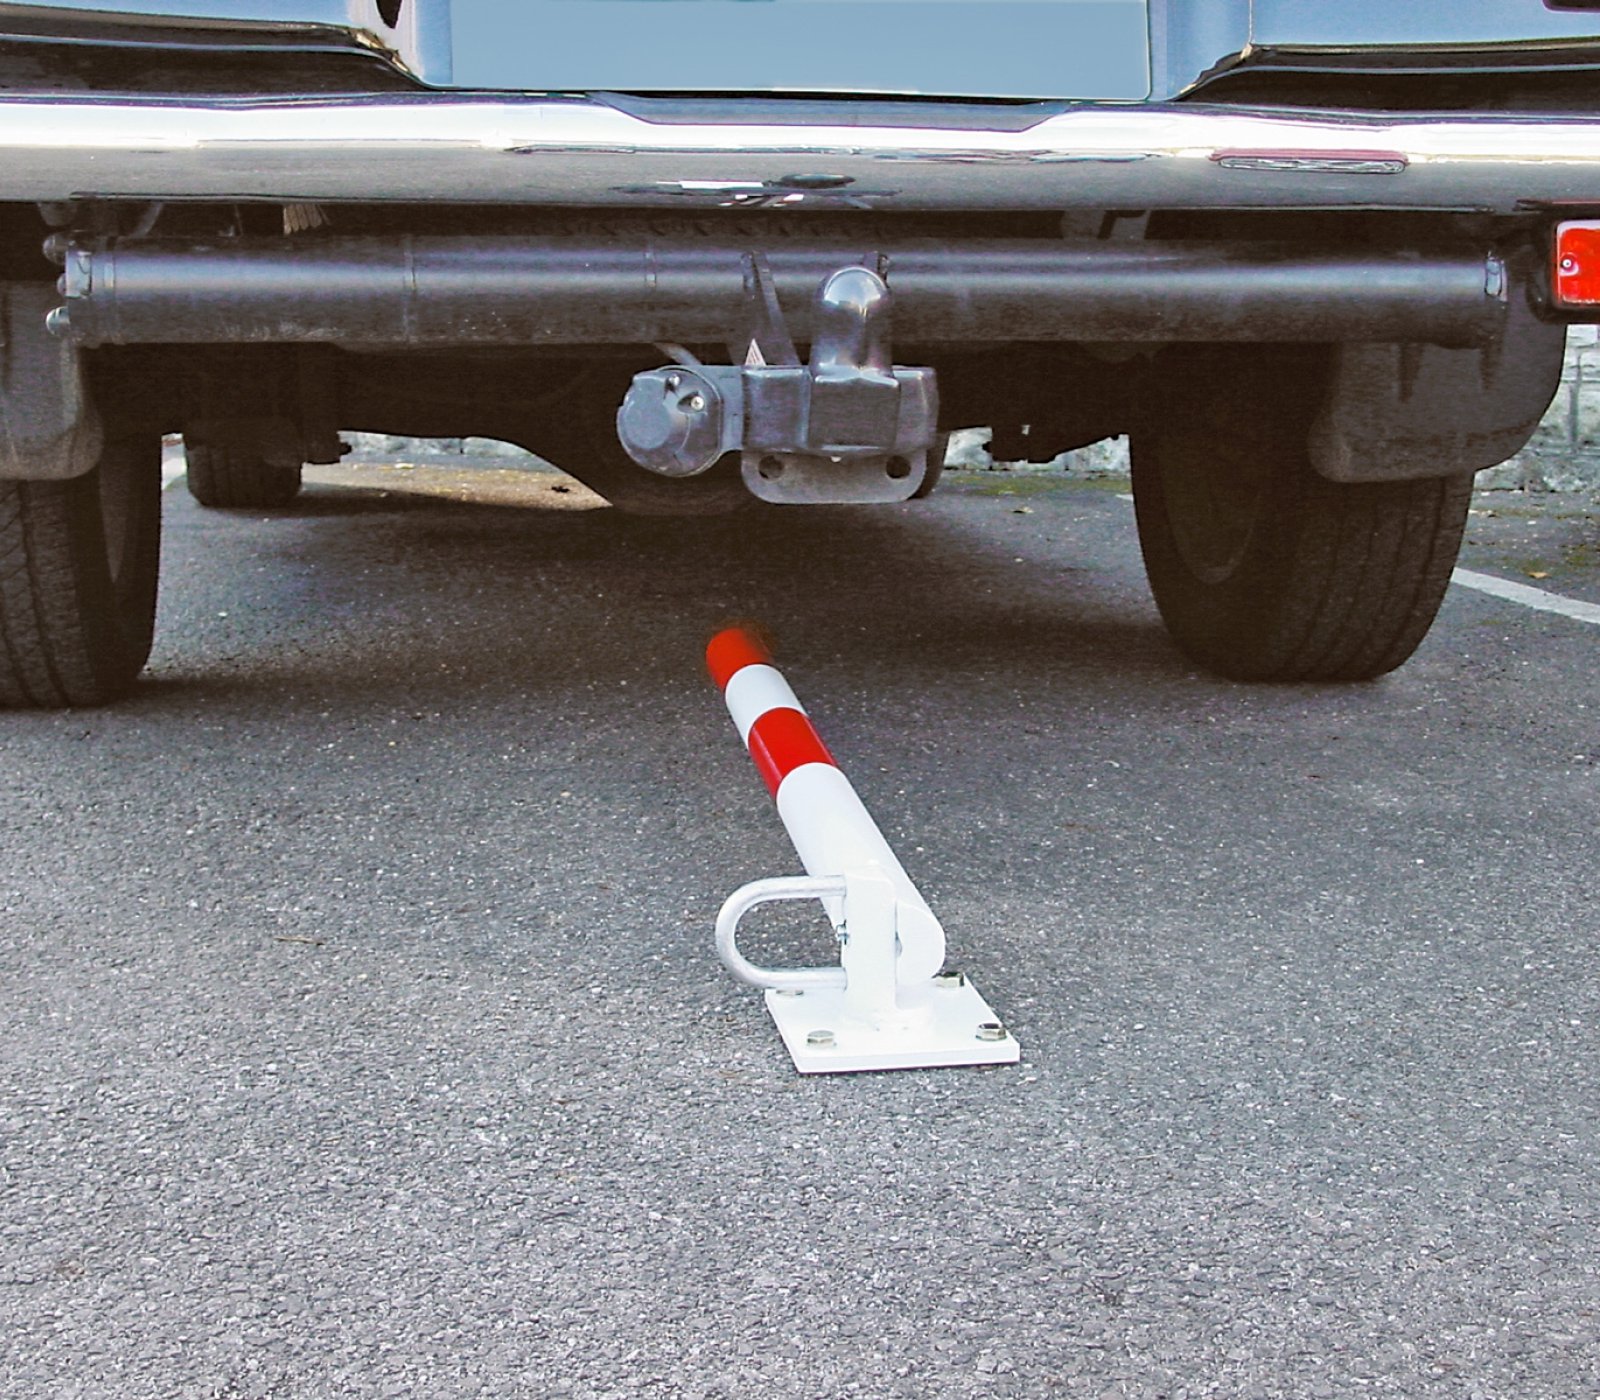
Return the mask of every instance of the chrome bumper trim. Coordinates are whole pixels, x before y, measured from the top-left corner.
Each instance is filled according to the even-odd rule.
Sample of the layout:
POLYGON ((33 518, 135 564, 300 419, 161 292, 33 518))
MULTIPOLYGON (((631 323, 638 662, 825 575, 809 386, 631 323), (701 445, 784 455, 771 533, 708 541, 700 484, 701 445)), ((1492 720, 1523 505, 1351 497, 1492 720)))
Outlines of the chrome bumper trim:
POLYGON ((1236 109, 1184 104, 1085 104, 1054 113, 1025 131, 793 124, 657 124, 582 98, 483 98, 422 94, 398 97, 177 103, 16 97, 0 100, 0 199, 52 201, 91 196, 145 199, 386 200, 606 206, 785 206, 895 209, 1264 208, 1452 209, 1509 212, 1522 207, 1600 202, 1600 118, 1505 116, 1373 116, 1236 109))

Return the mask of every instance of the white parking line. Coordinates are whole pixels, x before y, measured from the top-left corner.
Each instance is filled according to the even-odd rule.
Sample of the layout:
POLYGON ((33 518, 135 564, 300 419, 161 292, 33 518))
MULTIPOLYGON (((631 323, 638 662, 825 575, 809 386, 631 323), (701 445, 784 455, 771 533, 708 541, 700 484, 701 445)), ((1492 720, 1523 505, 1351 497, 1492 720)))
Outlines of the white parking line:
POLYGON ((1524 584, 1457 567, 1452 574, 1453 583, 1537 610, 1551 613, 1600 626, 1600 605, 1572 599, 1524 584))

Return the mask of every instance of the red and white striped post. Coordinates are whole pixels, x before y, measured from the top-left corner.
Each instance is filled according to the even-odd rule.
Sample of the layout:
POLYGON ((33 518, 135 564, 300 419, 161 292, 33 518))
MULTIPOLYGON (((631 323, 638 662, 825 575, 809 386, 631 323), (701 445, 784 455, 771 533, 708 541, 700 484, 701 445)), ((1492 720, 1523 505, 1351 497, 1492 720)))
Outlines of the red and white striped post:
POLYGON ((716 922, 718 954, 736 978, 766 990, 766 1002, 798 1069, 804 1073, 1009 1062, 1019 1059, 1019 1045, 962 975, 941 972, 946 947, 943 929, 829 752, 759 636, 746 626, 722 630, 707 644, 707 666, 772 797, 807 875, 750 882, 727 899, 716 922), (739 921, 760 903, 819 898, 840 940, 840 965, 821 968, 772 969, 750 963, 736 946, 739 921))

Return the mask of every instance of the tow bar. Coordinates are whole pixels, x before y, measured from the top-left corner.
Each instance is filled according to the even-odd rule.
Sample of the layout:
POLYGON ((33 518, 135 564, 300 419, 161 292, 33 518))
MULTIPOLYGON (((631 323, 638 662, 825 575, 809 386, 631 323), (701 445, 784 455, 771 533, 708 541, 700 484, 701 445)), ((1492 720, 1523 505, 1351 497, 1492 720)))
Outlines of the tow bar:
POLYGON ((944 970, 945 932, 824 744, 760 638, 747 627, 721 631, 708 643, 706 663, 806 869, 806 875, 757 880, 740 887, 724 902, 716 922, 716 944, 722 961, 735 978, 765 991, 765 1002, 798 1071, 804 1074, 1018 1062, 1021 1048, 988 1004, 961 973, 944 970), (779 969, 756 966, 740 952, 736 936, 743 916, 764 903, 818 898, 836 931, 839 966, 779 969))
POLYGON ((880 255, 830 272, 812 298, 810 364, 802 365, 780 305, 771 266, 764 254, 744 254, 746 324, 741 365, 706 365, 679 346, 664 346, 680 363, 636 376, 616 418, 619 440, 635 463, 669 477, 698 475, 728 453, 740 453, 742 478, 752 495, 775 504, 891 502, 910 499, 926 481, 929 450, 937 437, 938 401, 934 369, 893 365, 890 333, 892 298, 887 281, 888 259, 880 255))

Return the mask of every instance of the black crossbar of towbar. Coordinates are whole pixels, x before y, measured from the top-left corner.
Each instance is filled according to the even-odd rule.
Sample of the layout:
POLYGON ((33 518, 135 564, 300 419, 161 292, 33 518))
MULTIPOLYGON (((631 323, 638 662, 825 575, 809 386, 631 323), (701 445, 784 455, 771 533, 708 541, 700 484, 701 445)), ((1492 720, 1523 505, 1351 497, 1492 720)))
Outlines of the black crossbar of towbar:
MULTIPOLYGON (((354 345, 550 345, 667 341, 725 343, 745 321, 742 257, 750 244, 686 239, 551 237, 397 237, 79 244, 68 251, 63 281, 67 311, 52 319, 58 334, 85 346, 155 342, 319 342, 354 345)), ((785 239, 763 247, 797 338, 803 339, 815 289, 827 274, 874 252, 887 255, 898 343, 1001 341, 1408 341, 1460 346, 1485 344, 1500 331, 1508 293, 1504 266, 1493 253, 1302 249, 1279 245, 1154 241, 1124 244, 1038 240, 892 240, 869 249, 785 239)))

